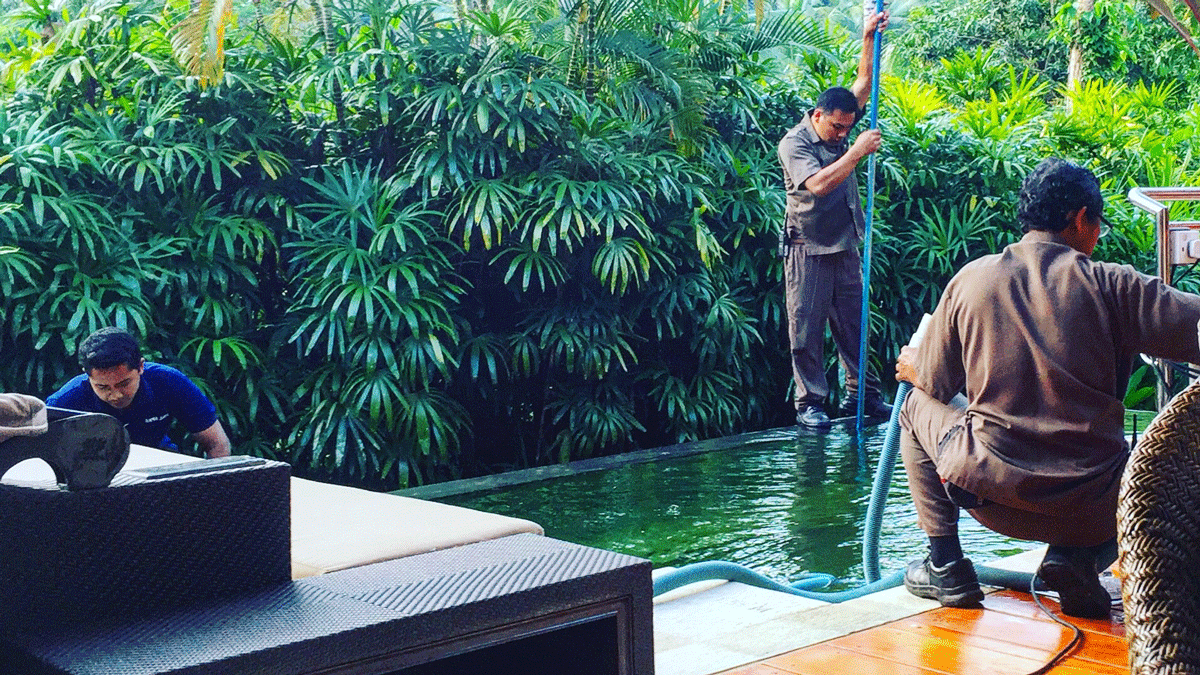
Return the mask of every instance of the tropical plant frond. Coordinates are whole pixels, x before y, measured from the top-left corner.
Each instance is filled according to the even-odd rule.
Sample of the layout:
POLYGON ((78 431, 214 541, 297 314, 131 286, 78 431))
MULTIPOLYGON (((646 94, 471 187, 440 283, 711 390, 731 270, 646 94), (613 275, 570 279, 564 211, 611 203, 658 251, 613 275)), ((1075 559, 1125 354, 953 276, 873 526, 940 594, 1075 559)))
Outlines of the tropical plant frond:
POLYGON ((197 0, 188 16, 178 23, 171 38, 171 43, 177 59, 188 74, 198 78, 201 86, 208 86, 223 81, 225 62, 225 46, 226 32, 233 15, 233 0, 197 0))
POLYGON ((227 335, 217 338, 197 336, 185 343, 181 349, 180 355, 191 359, 197 363, 210 362, 215 368, 230 367, 245 370, 261 366, 264 361, 264 356, 257 346, 244 338, 234 335, 227 335))
POLYGON ((650 271, 650 262, 645 250, 639 242, 627 237, 618 237, 609 240, 600 247, 593 259, 592 270, 596 276, 612 293, 623 295, 632 284, 636 287, 640 287, 642 283, 648 279, 650 271))
POLYGON ((570 276, 566 267, 558 257, 546 252, 529 246, 518 248, 508 248, 498 253, 492 260, 491 264, 500 264, 504 258, 510 258, 503 280, 506 284, 518 279, 521 290, 526 291, 532 288, 542 291, 547 291, 565 282, 570 276))
POLYGON ((813 52, 827 58, 833 58, 832 50, 834 45, 829 33, 820 23, 802 13, 794 11, 782 11, 767 15, 756 29, 739 32, 734 38, 742 53, 750 55, 773 49, 784 48, 813 52))
MULTIPOLYGON (((1168 0, 1146 0, 1147 4, 1154 8, 1179 34, 1200 57, 1200 48, 1187 28, 1175 15, 1174 9, 1168 0)), ((1183 0, 1195 19, 1200 25, 1200 0, 1183 0)))

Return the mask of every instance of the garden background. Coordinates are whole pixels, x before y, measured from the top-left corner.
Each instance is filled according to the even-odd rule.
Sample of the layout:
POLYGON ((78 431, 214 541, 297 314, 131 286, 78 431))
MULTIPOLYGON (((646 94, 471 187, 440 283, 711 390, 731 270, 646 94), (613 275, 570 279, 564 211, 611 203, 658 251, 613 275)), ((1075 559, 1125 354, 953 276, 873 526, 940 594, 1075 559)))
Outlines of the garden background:
MULTIPOLYGON (((391 0, 0 1, 0 351, 0 390, 46 396, 76 372, 75 344, 92 330, 115 323, 141 335, 149 358, 185 370, 214 400, 237 451, 291 461, 298 475, 388 489, 793 424, 780 266, 775 244, 784 202, 775 144, 825 87, 851 82, 861 41, 858 4, 732 4, 722 0, 458 0, 455 4, 391 0)), ((958 266, 1015 240, 1014 194, 1023 175, 1045 155, 1065 156, 1090 167, 1101 177, 1114 230, 1095 255, 1153 272, 1153 224, 1124 198, 1134 186, 1200 185, 1200 57, 1161 12, 1170 10, 1184 32, 1198 33, 1194 6, 1121 0, 1069 3, 1046 0, 898 1, 885 40, 872 272, 871 350, 887 382, 895 354, 958 266)), ((1148 407, 1154 377, 1142 368, 1131 383, 1128 404, 1148 407)))

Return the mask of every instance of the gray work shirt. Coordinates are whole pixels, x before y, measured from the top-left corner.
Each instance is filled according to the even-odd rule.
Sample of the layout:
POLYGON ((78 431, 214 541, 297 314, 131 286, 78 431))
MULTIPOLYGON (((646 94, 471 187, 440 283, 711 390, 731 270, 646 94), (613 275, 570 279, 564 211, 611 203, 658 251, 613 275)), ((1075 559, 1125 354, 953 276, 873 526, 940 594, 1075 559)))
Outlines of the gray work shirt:
MULTIPOLYGON (((788 131, 778 145, 778 154, 783 170, 783 177, 786 194, 786 226, 790 242, 803 244, 806 253, 815 255, 833 253, 852 249, 862 241, 865 226, 855 172, 826 195, 818 197, 805 188, 806 180, 845 154, 849 146, 849 136, 839 144, 830 145, 821 140, 812 124, 812 109, 799 124, 788 131)), ((863 116, 860 110, 855 121, 863 116)))
POLYGON ((969 263, 948 284, 915 359, 917 387, 945 403, 964 387, 968 402, 965 430, 974 443, 943 441, 948 456, 938 457, 939 476, 972 492, 1024 510, 1053 514, 1064 505, 1098 499, 1119 479, 1129 452, 1124 437, 1123 399, 1135 358, 1140 353, 1182 362, 1200 363, 1197 327, 1200 316, 1200 296, 1178 290, 1127 265, 1097 262, 1057 240, 1053 233, 1033 231, 1001 252, 969 263))

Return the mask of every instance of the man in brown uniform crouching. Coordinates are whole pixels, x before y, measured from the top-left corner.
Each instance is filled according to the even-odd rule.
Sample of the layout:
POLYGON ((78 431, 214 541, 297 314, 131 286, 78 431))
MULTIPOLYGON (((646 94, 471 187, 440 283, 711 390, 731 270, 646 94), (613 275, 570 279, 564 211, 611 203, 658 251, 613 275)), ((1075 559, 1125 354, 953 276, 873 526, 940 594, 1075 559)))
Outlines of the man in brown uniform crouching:
POLYGON ((1058 159, 1046 159, 1023 181, 1017 215, 1026 235, 1000 253, 969 262, 948 284, 920 346, 901 350, 896 378, 914 385, 901 410, 901 451, 920 525, 930 539, 930 555, 909 565, 904 580, 909 592, 951 606, 976 606, 983 598, 973 566, 961 550, 956 527, 961 506, 986 527, 1007 536, 1050 544, 1037 575, 1060 596, 1064 614, 1085 617, 1107 616, 1111 602, 1097 575, 1097 553, 1112 546, 1116 532, 1115 512, 1120 477, 1130 452, 1123 435, 1123 396, 1138 353, 1179 361, 1200 362, 1197 327, 1200 316, 1200 296, 1181 292, 1128 266, 1093 261, 1089 258, 1106 226, 1099 184, 1091 171, 1058 159), (965 392, 966 408, 948 403, 958 392, 965 392))

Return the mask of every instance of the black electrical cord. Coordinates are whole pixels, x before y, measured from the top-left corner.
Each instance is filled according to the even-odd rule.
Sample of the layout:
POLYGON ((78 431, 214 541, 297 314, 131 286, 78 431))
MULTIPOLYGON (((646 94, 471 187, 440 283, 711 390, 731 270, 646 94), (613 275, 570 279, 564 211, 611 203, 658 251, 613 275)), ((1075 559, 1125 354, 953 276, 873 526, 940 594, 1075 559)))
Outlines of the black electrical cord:
POLYGON ((1189 364, 1170 361, 1166 361, 1170 366, 1177 371, 1186 375, 1190 378, 1200 374, 1200 369, 1192 368, 1189 364))
POLYGON ((1200 265, 1200 260, 1199 260, 1189 265, 1183 270, 1172 275, 1172 285, 1176 285, 1178 281, 1184 279, 1195 272, 1197 265, 1200 265))
POLYGON ((1027 675, 1042 675, 1047 672, 1071 651, 1082 640, 1082 632, 1079 627, 1059 617, 1050 611, 1041 600, 1036 588, 1036 583, 1039 578, 1035 572, 1030 579, 1030 592, 1035 602, 1042 611, 1053 620, 1073 631, 1073 636, 1070 642, 1056 653, 1053 657, 1042 666, 1027 675))
MULTIPOLYGON (((1159 359, 1164 363, 1171 368, 1190 377, 1200 375, 1200 369, 1192 368, 1189 364, 1159 359)), ((1154 359, 1143 354, 1141 356, 1142 361, 1156 370, 1156 374, 1161 378, 1162 374, 1154 359)))

